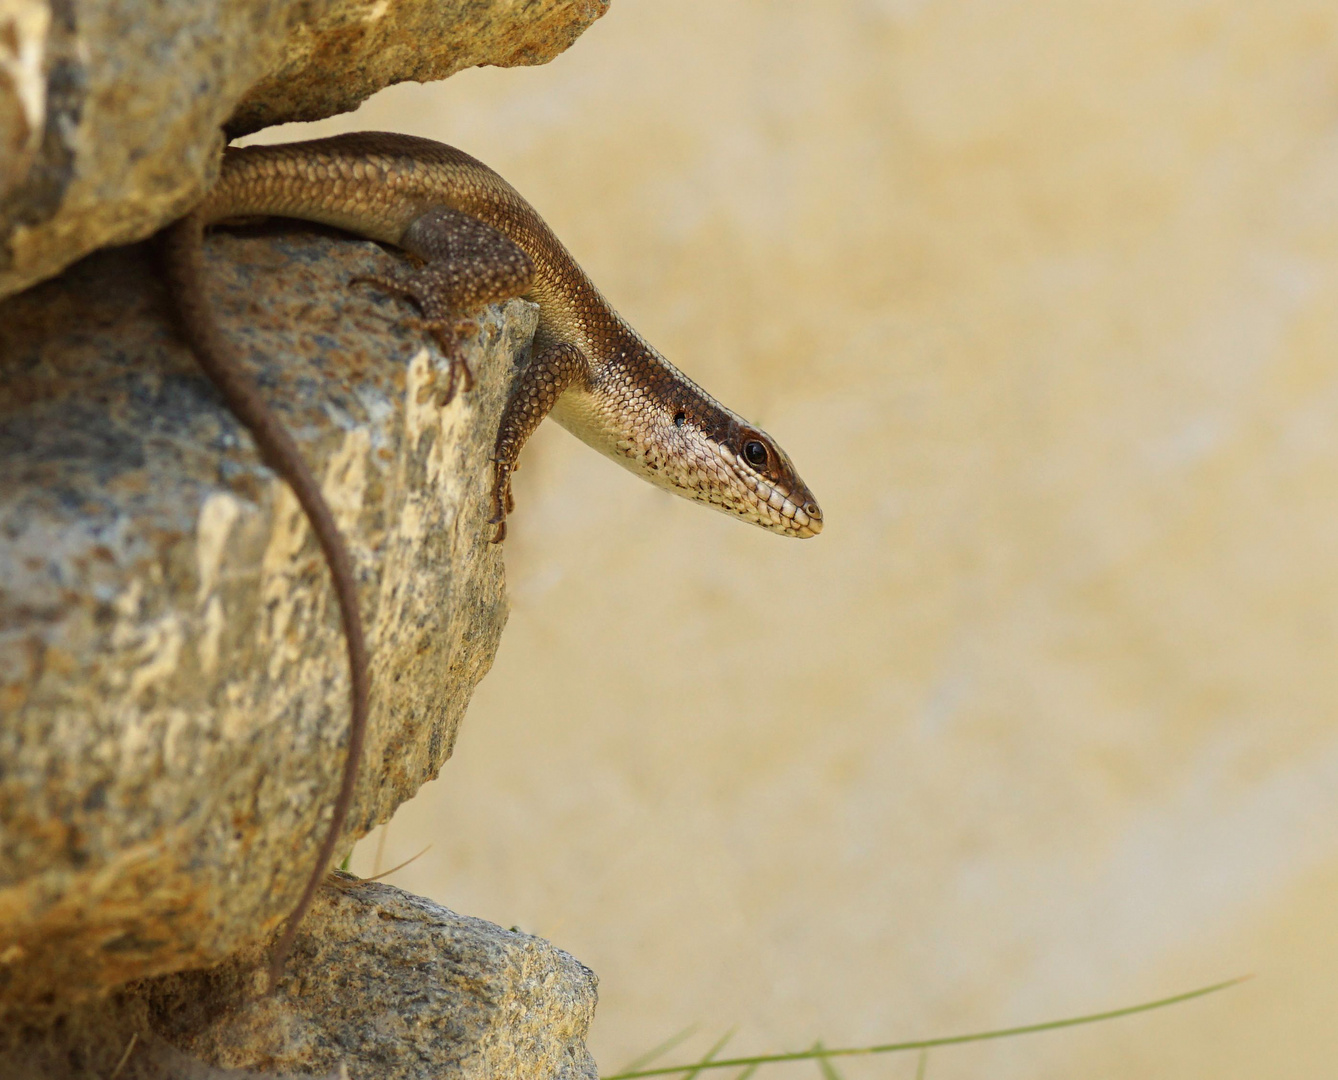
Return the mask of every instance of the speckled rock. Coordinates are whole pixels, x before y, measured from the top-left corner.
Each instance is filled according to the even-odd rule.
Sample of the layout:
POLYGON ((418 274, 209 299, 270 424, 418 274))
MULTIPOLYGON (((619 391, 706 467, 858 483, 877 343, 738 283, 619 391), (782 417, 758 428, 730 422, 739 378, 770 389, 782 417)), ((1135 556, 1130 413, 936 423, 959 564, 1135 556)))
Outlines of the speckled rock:
POLYGON ((545 0, 520 4, 499 0, 393 0, 328 0, 320 13, 295 24, 273 69, 245 95, 226 126, 234 137, 281 122, 314 120, 355 109, 361 101, 385 86, 404 81, 426 82, 441 79, 469 67, 534 65, 548 62, 568 47, 595 20, 605 13, 611 0, 545 0))
POLYGON ((0 298, 53 274, 95 248, 141 239, 190 209, 213 177, 225 123, 233 133, 347 111, 380 88, 400 81, 440 79, 467 66, 544 63, 563 50, 607 7, 608 0, 284 0, 9 0, 0 7, 0 298))
POLYGON ((265 983, 265 952, 255 948, 212 970, 165 977, 135 989, 148 1001, 160 1035, 191 1055, 215 1065, 295 1072, 325 1072, 346 1063, 352 1077, 375 1076, 379 1080, 530 1078, 595 1079, 598 1075, 584 1042, 597 1000, 594 973, 544 940, 461 915, 387 885, 338 874, 325 889, 297 941, 289 973, 271 998, 257 995, 265 983))
POLYGON ((298 937, 287 971, 272 996, 264 995, 266 950, 258 946, 244 950, 217 967, 137 982, 106 1000, 77 1009, 58 1024, 0 1029, 0 1071, 4 1076, 61 1080, 67 1077, 110 1074, 124 1055, 119 1080, 340 1074, 361 1080, 597 1080, 597 1070, 584 1042, 596 1003, 596 976, 572 957, 539 938, 464 916, 389 886, 336 874, 321 892, 298 937), (79 1055, 79 1069, 69 1069, 71 1050, 79 1055))
POLYGON ((7 0, 0 8, 0 204, 29 169, 41 143, 46 97, 46 78, 41 64, 49 30, 51 12, 45 0, 7 0))
MULTIPOLYGON (((293 904, 312 865, 337 785, 348 726, 346 662, 327 570, 291 493, 259 462, 250 442, 174 336, 149 249, 140 246, 96 254, 56 279, 0 305, 0 805, 0 1008, 78 1000, 137 977, 211 964, 268 932, 293 904)), ((405 326, 405 303, 347 281, 356 274, 395 272, 399 258, 373 244, 304 230, 216 236, 209 243, 211 291, 222 320, 311 461, 352 550, 372 660, 371 727, 347 842, 385 818, 448 759, 471 690, 491 663, 505 618, 502 549, 486 542, 492 442, 515 359, 533 332, 535 308, 519 300, 485 314, 470 348, 479 383, 474 392, 442 404, 448 362, 422 333, 405 326)))

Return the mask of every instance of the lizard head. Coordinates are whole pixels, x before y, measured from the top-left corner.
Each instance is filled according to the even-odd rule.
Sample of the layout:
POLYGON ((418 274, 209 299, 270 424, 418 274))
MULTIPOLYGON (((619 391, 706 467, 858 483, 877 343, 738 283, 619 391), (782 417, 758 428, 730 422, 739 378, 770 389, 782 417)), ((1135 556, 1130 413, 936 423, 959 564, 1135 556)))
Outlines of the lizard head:
POLYGON ((789 457, 771 436, 712 401, 713 410, 698 410, 695 416, 685 407, 676 409, 671 418, 687 469, 664 468, 662 472, 673 491, 782 535, 805 538, 817 535, 823 528, 822 512, 813 496, 799 476, 789 457))
POLYGON ((822 512, 788 456, 772 437, 717 402, 651 349, 638 341, 640 355, 624 367, 615 367, 590 386, 563 395, 552 415, 581 439, 655 485, 779 534, 800 538, 813 537, 823 529, 822 512))

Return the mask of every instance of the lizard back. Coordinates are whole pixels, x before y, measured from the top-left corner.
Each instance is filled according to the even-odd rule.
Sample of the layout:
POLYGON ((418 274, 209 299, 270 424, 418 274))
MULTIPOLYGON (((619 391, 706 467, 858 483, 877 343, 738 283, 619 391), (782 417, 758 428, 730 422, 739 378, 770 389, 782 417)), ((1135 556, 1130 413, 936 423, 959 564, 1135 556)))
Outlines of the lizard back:
POLYGON ((594 364, 608 354, 612 340, 627 328, 538 213, 506 180, 480 161, 453 147, 420 137, 366 131, 297 143, 227 148, 218 182, 200 208, 205 224, 254 215, 289 217, 333 226, 375 240, 398 245, 408 225, 433 206, 448 206, 487 224, 511 240, 533 260, 536 274, 528 297, 541 305, 541 330, 579 345, 594 364))

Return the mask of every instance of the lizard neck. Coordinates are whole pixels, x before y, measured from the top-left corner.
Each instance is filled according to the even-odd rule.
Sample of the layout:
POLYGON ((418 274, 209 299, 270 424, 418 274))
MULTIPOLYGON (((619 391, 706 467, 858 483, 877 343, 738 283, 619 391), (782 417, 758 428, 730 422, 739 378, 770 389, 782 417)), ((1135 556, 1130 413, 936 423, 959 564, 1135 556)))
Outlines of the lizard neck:
POLYGON ((591 373, 588 381, 572 385, 557 401, 551 416, 577 438, 655 485, 682 493, 681 477, 675 477, 674 461, 680 459, 684 428, 689 426, 715 440, 727 439, 747 423, 715 399, 660 354, 605 304, 602 322, 596 319, 584 335, 572 327, 549 328, 541 324, 535 347, 542 350, 548 340, 576 340, 587 356, 591 373))

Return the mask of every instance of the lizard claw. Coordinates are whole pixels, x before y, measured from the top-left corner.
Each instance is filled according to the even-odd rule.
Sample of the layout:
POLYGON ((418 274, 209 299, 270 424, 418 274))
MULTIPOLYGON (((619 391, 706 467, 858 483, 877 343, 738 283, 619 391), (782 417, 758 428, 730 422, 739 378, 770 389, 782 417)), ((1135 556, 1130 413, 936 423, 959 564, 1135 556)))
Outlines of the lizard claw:
POLYGON ((410 285, 403 281, 389 276, 368 274, 366 275, 357 275, 349 279, 348 285, 352 286, 365 284, 373 286, 393 295, 419 302, 418 294, 410 285))
POLYGON ((467 393, 474 388, 475 382, 472 370, 466 360, 459 356, 453 356, 451 360, 450 380, 447 397, 447 402, 454 397, 457 380, 460 384, 460 389, 467 393))
POLYGON ((456 397, 457 389, 467 392, 474 387, 474 377, 467 361, 459 356, 450 356, 448 376, 445 389, 437 394, 436 403, 439 407, 443 407, 451 403, 456 397))
POLYGON ((502 460, 494 459, 494 480, 491 493, 493 508, 493 514, 488 523, 496 527, 491 543, 500 543, 505 539, 507 531, 506 524, 507 515, 514 509, 514 500, 511 487, 511 475, 515 467, 502 460))
POLYGON ((422 314, 405 318, 403 325, 431 334, 449 359, 451 367, 448 386, 441 403, 446 404, 453 400, 458 387, 466 393, 474 387, 474 376, 467 362, 459 355, 462 342, 467 337, 478 332, 478 322, 469 318, 453 318, 448 315, 439 298, 429 292, 425 293, 419 283, 410 278, 401 279, 380 275, 359 275, 350 279, 349 285, 368 284, 413 303, 422 314))
POLYGON ((403 325, 432 335, 444 352, 450 355, 458 350, 463 340, 472 333, 477 331, 477 323, 469 319, 456 320, 447 318, 411 316, 403 320, 403 325))

